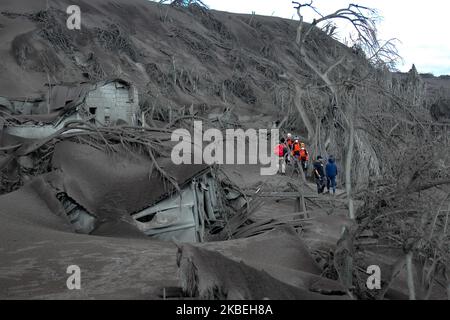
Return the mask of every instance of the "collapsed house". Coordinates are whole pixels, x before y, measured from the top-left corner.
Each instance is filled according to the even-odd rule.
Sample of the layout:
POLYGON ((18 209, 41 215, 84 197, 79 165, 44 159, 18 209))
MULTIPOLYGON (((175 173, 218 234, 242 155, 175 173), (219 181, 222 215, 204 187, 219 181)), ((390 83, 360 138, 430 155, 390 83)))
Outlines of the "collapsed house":
POLYGON ((52 170, 31 180, 24 188, 31 188, 47 205, 50 212, 61 217, 70 223, 74 232, 86 234, 106 236, 147 236, 162 240, 176 240, 182 242, 203 242, 209 229, 215 226, 218 221, 223 219, 224 212, 220 196, 219 184, 213 169, 205 165, 175 165, 167 158, 157 159, 158 165, 172 177, 177 187, 165 180, 158 171, 153 169, 154 162, 136 153, 119 152, 112 154, 88 145, 69 141, 62 141, 55 146, 51 164, 52 170))
POLYGON ((74 120, 81 120, 89 122, 97 126, 108 126, 114 124, 121 124, 138 125, 139 107, 138 92, 134 85, 122 79, 113 79, 94 83, 84 83, 65 85, 49 85, 47 96, 33 99, 25 98, 9 98, 3 97, 0 101, 0 107, 10 114, 5 131, 11 135, 33 139, 47 137, 61 129, 67 123, 74 120))
POLYGON ((56 142, 51 153, 51 160, 46 166, 41 163, 42 155, 22 150, 33 144, 46 143, 47 139, 60 130, 60 137, 74 131, 82 135, 83 128, 63 130, 71 122, 81 121, 86 125, 91 124, 95 128, 127 124, 131 127, 138 126, 139 110, 137 89, 130 83, 119 78, 101 82, 50 86, 48 97, 31 100, 1 98, 0 105, 6 115, 4 123, 0 123, 0 144, 6 148, 0 155, 0 168, 9 180, 20 179, 29 172, 27 180, 43 189, 39 193, 45 200, 53 213, 67 218, 76 233, 113 236, 123 232, 144 235, 163 240, 177 240, 183 242, 202 242, 209 226, 220 220, 223 213, 218 181, 212 169, 206 165, 176 166, 167 158, 149 159, 138 152, 131 152, 114 142, 119 148, 113 154, 90 142, 78 143, 71 141, 56 142), (156 170, 156 166, 161 167, 173 179, 171 184, 156 170), (38 166, 47 168, 44 174, 35 176, 38 166))
POLYGON ((136 155, 128 156, 115 155, 112 157, 104 152, 85 145, 68 142, 62 142, 56 146, 53 161, 53 167, 63 174, 57 178, 53 175, 51 184, 55 187, 53 193, 56 194, 64 209, 64 213, 72 224, 75 232, 102 235, 110 235, 114 232, 107 225, 116 225, 124 224, 154 238, 169 241, 174 239, 181 242, 202 242, 209 227, 222 218, 223 212, 218 182, 212 169, 204 165, 173 165, 170 159, 159 159, 158 163, 174 180, 178 185, 178 189, 163 179, 156 170, 149 172, 152 162, 136 155))

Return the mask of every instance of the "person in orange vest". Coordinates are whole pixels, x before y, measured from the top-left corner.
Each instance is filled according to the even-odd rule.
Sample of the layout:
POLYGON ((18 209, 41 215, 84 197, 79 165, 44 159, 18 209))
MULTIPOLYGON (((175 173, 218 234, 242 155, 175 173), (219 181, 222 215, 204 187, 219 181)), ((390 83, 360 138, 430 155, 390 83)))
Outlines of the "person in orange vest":
POLYGON ((308 167, 309 155, 308 151, 306 150, 305 145, 306 144, 302 143, 300 145, 300 159, 302 168, 304 172, 306 172, 308 167))
POLYGON ((298 156, 299 154, 300 149, 300 145, 299 140, 295 140, 292 145, 292 152, 291 150, 292 156, 298 156))
POLYGON ((293 144, 292 150, 291 153, 293 160, 294 164, 294 168, 299 167, 301 150, 301 146, 299 141, 300 140, 296 139, 293 144))
POLYGON ((282 176, 286 174, 286 158, 289 153, 289 149, 284 138, 281 138, 280 143, 275 148, 275 153, 279 158, 279 164, 278 166, 279 170, 279 174, 280 172, 282 176))
POLYGON ((292 159, 291 158, 291 154, 293 147, 294 141, 291 133, 288 133, 286 138, 285 141, 286 144, 288 148, 288 154, 286 156, 286 164, 290 164, 292 159))

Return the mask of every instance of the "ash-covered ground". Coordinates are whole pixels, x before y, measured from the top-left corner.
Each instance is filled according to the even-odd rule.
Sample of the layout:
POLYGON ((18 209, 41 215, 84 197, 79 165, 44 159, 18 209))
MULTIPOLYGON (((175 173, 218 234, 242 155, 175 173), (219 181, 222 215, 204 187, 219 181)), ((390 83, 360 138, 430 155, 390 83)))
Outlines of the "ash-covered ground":
MULTIPOLYGON (((392 72, 385 56, 395 58, 395 51, 369 37, 350 48, 334 39, 331 27, 278 18, 213 11, 195 1, 160 4, 143 0, 72 1, 4 0, 0 5, 0 281, 0 299, 318 299, 447 299, 450 293, 449 271, 450 157, 450 89, 447 78, 419 74, 414 65, 408 73, 392 72), (77 19, 71 5, 79 6, 80 29, 68 27, 77 19), (275 165, 275 171, 264 175, 262 169, 275 165)), ((349 7, 345 13, 364 21, 362 31, 372 35, 372 12, 349 7)))

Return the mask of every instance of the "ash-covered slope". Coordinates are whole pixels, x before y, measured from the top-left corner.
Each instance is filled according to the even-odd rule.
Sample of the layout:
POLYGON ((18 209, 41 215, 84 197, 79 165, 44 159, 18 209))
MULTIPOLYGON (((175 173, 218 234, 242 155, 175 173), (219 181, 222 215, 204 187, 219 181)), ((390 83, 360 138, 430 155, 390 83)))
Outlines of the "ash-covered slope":
POLYGON ((185 8, 162 5, 144 0, 101 0, 55 1, 2 1, 0 19, 0 41, 4 44, 0 49, 0 105, 3 97, 31 98, 46 95, 49 90, 45 83, 54 84, 120 78, 134 82, 139 90, 141 107, 147 117, 168 122, 190 109, 196 116, 207 118, 226 114, 221 118, 243 127, 266 128, 278 119, 282 129, 300 135, 309 146, 312 155, 334 155, 339 163, 344 164, 349 130, 338 113, 346 112, 348 105, 354 104, 358 112, 355 125, 366 130, 357 129, 352 179, 358 186, 367 183, 370 176, 380 176, 384 171, 389 173, 390 166, 383 157, 391 152, 378 142, 386 136, 377 126, 394 128, 396 119, 432 121, 429 112, 422 102, 422 83, 413 76, 413 83, 404 83, 382 68, 374 68, 358 50, 352 50, 318 29, 314 29, 305 43, 306 54, 323 70, 341 61, 328 76, 347 101, 342 101, 342 106, 336 106, 329 89, 313 70, 304 63, 295 41, 298 22, 274 17, 235 14, 204 9, 194 5, 185 8), (75 3, 81 8, 81 30, 69 30, 66 26, 66 7, 75 3))
MULTIPOLYGON (((35 97, 47 93, 46 83, 74 82, 119 77, 127 79, 137 84, 140 91, 142 105, 160 108, 177 108, 194 106, 195 111, 218 112, 235 107, 239 115, 269 114, 286 112, 292 104, 293 95, 288 78, 297 82, 315 84, 313 73, 302 63, 294 44, 297 21, 269 17, 234 14, 203 9, 197 6, 178 8, 143 0, 89 1, 47 1, 18 0, 2 2, 0 10, 0 41, 3 45, 0 49, 0 96, 11 97, 35 97), (72 4, 80 5, 81 12, 81 30, 69 30, 66 26, 66 7, 72 4)), ((326 64, 332 63, 343 50, 351 54, 349 49, 318 31, 307 45, 309 52, 326 64)), ((350 75, 355 67, 348 63, 349 69, 341 71, 350 75)))

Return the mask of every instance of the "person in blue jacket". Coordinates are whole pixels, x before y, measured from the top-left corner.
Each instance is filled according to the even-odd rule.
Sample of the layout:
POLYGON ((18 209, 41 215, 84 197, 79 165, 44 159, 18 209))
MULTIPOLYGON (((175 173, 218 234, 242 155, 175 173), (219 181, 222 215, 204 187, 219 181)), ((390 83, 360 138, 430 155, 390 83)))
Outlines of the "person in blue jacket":
POLYGON ((336 178, 338 174, 338 170, 333 156, 332 155, 329 159, 325 169, 327 178, 327 192, 330 193, 330 189, 332 188, 333 192, 334 195, 336 191, 336 178))

